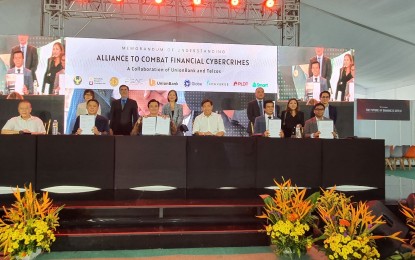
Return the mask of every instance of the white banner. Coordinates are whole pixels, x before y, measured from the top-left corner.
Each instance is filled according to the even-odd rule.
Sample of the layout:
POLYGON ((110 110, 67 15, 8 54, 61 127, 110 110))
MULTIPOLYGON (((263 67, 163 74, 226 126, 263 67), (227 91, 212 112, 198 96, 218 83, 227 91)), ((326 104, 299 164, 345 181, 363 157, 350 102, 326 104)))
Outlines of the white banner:
POLYGON ((66 87, 101 89, 116 89, 123 84, 134 90, 166 90, 173 89, 181 91, 234 92, 247 92, 252 93, 256 87, 263 87, 266 93, 278 93, 277 78, 277 46, 271 46, 197 43, 144 41, 76 38, 66 38, 66 87))

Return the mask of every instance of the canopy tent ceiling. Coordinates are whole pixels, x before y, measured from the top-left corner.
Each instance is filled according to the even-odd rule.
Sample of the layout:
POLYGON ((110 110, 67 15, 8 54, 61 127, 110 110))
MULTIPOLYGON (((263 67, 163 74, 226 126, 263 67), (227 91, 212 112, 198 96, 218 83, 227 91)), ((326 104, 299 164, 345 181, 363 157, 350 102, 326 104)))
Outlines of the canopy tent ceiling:
MULTIPOLYGON (((368 1, 354 0, 343 1, 337 0, 301 0, 300 46, 317 46, 354 48, 356 52, 357 81, 360 88, 374 90, 391 89, 415 85, 415 24, 415 2, 408 0, 393 1, 389 0, 368 1)), ((280 30, 274 26, 259 27, 240 25, 185 23, 173 23, 146 21, 100 20, 77 19, 65 20, 65 35, 69 36, 150 40, 231 43, 248 44, 280 45, 280 30)), ((41 1, 9 0, 0 0, 0 34, 11 34, 26 33, 39 36, 41 29, 41 1), (16 13, 23 14, 16 20, 16 13)))

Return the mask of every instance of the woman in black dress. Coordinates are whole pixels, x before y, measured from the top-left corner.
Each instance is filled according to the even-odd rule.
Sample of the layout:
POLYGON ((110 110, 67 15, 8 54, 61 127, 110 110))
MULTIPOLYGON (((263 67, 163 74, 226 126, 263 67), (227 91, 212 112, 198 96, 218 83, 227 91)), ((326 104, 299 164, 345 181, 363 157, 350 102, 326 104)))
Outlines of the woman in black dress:
POLYGON ((64 50, 62 45, 60 42, 56 42, 53 46, 52 52, 52 56, 48 59, 48 63, 46 71, 44 77, 42 88, 42 93, 48 94, 52 94, 54 89, 54 85, 56 73, 63 69, 61 62, 62 57, 64 53, 64 50), (47 91, 47 93, 44 92, 47 91))
POLYGON ((340 101, 345 101, 345 96, 346 86, 347 82, 351 80, 353 77, 351 71, 352 65, 354 64, 352 56, 349 54, 345 54, 344 59, 343 66, 340 70, 339 79, 337 83, 337 87, 336 92, 335 99, 338 100, 339 90, 341 93, 341 97, 340 101))
POLYGON ((299 111, 299 107, 297 99, 293 98, 287 102, 287 106, 285 111, 282 111, 281 118, 281 129, 283 130, 285 138, 289 138, 293 135, 295 135, 295 130, 297 125, 300 124, 303 128, 304 124, 304 113, 301 111, 299 111))

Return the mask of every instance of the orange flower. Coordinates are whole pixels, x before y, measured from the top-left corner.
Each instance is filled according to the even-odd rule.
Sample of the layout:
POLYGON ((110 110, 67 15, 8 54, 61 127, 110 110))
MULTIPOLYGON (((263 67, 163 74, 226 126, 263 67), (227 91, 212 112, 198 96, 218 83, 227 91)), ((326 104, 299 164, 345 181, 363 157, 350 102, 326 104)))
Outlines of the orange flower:
POLYGON ((290 214, 288 216, 288 220, 290 220, 292 222, 298 219, 300 217, 295 213, 290 214))
POLYGON ((350 226, 350 222, 344 219, 340 219, 339 222, 340 225, 348 227, 350 226))

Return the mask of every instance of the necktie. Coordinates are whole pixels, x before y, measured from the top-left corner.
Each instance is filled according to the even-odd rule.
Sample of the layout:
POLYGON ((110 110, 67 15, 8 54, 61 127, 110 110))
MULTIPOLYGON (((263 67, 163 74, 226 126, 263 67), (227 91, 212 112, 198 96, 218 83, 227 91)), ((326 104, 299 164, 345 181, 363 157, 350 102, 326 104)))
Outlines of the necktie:
POLYGON ((20 69, 17 69, 18 74, 20 74, 20 69))
POLYGON ((268 119, 271 119, 271 116, 269 116, 268 119))
POLYGON ((260 111, 260 115, 263 115, 263 109, 262 100, 260 100, 259 103, 260 111))
POLYGON ((122 105, 122 109, 123 109, 126 103, 126 100, 121 100, 122 105))
POLYGON ((315 82, 317 82, 317 78, 315 78, 315 82))

